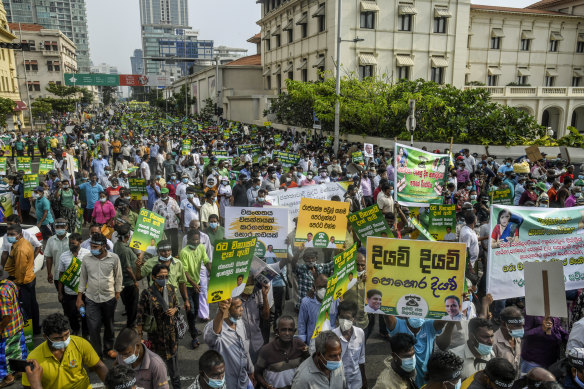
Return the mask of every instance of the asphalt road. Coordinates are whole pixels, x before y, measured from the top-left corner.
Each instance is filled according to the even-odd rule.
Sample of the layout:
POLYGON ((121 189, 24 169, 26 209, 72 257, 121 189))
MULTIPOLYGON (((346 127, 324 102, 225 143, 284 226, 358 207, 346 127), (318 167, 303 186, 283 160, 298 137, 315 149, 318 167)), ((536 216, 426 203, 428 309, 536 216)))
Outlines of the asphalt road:
MULTIPOLYGON (((187 334, 180 342, 178 354, 179 356, 179 366, 181 374, 182 387, 186 388, 191 384, 198 373, 198 363, 199 357, 209 348, 203 342, 198 349, 194 350, 190 347, 190 338, 187 334)), ((389 353, 389 343, 381 338, 376 328, 373 334, 369 339, 367 343, 366 354, 366 370, 368 379, 369 387, 373 386, 377 377, 384 368, 383 360, 389 353)), ((50 314, 56 312, 62 312, 61 306, 58 302, 56 291, 53 285, 48 283, 46 277, 46 270, 44 269, 37 274, 37 298, 39 303, 41 320, 50 314)), ((115 320, 116 334, 122 329, 125 324, 125 316, 122 315, 124 307, 120 300, 116 308, 115 320)), ((103 388, 103 385, 95 373, 90 373, 90 379, 93 388, 103 388)), ((286 312, 293 314, 293 303, 288 300, 286 312)), ((35 346, 43 342, 42 336, 37 336, 34 338, 35 346)), ((211 318, 216 313, 216 304, 211 305, 211 318)), ((112 360, 106 359, 105 362, 109 368, 114 364, 112 360)), ((196 327, 200 330, 204 328, 204 323, 199 323, 196 327)), ((21 388, 21 384, 16 384, 11 388, 21 388)), ((146 287, 146 283, 142 283, 141 288, 146 287)))

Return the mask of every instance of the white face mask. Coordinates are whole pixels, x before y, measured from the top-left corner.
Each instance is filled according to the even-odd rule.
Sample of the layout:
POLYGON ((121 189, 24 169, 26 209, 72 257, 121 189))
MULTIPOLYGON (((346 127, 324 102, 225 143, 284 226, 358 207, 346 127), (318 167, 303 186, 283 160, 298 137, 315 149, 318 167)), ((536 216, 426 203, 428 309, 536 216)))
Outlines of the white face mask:
POLYGON ((321 288, 317 290, 316 291, 316 295, 318 299, 322 300, 325 296, 326 292, 326 288, 321 288))
POLYGON ((353 322, 351 320, 345 319, 341 319, 341 318, 337 321, 339 321, 339 326, 341 330, 341 331, 345 332, 350 330, 353 326, 353 322))
POLYGON ((366 273, 366 270, 362 270, 364 271, 357 272, 358 277, 360 277, 366 273))

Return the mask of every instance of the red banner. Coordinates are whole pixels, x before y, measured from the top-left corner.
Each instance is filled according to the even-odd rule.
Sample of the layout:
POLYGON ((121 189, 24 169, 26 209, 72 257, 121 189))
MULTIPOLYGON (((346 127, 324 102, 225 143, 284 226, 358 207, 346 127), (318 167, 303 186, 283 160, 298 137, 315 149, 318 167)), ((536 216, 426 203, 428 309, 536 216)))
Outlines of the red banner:
POLYGON ((144 86, 147 84, 148 78, 143 76, 144 75, 119 75, 120 86, 144 86))

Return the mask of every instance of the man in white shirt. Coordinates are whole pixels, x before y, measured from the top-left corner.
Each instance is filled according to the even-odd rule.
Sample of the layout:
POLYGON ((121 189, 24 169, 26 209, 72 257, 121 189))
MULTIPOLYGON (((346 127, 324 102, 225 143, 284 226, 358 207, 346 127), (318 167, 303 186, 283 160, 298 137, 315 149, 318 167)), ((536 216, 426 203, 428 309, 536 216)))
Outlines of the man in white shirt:
POLYGON ((344 370, 345 378, 347 385, 347 389, 361 389, 367 381, 365 373, 365 345, 366 341, 364 332, 361 328, 354 326, 354 320, 357 314, 358 308, 355 302, 343 301, 338 305, 338 318, 339 326, 332 331, 338 336, 341 341, 341 350, 342 348, 341 358, 344 370))
POLYGON ((145 179, 147 183, 149 181, 150 181, 151 174, 150 170, 149 161, 150 157, 149 155, 145 155, 142 160, 141 164, 140 165, 140 171, 141 177, 145 179))
MULTIPOLYGON (((33 246, 35 259, 40 252, 42 245, 33 233, 32 234, 29 230, 22 230, 22 234, 24 239, 28 241, 33 246)), ((2 251, 1 258, 1 264, 3 268, 7 260, 13 244, 7 241, 6 236, 3 239, 1 251, 2 251)), ((20 218, 16 213, 7 217, 6 220, 7 226, 21 223, 20 222, 20 218)), ((2 275, 2 271, 0 271, 0 276, 2 275)))
POLYGON ((465 243, 469 252, 471 265, 475 265, 474 264, 478 257, 479 252, 479 248, 478 239, 474 229, 476 222, 476 216, 471 212, 467 212, 464 216, 466 225, 462 227, 459 237, 459 242, 465 243))
POLYGON ((451 242, 455 242, 457 239, 456 234, 452 232, 452 228, 449 226, 447 226, 446 229, 446 233, 443 240, 446 241, 451 242))
MULTIPOLYGON (((91 243, 90 245, 91 237, 94 234, 101 234, 101 227, 99 224, 95 224, 90 227, 89 234, 89 238, 82 242, 81 245, 82 248, 89 250, 91 249, 91 243)), ((110 239, 107 239, 107 251, 112 252, 113 252, 113 247, 114 245, 110 239)))
POLYGON ((185 173, 183 173, 181 177, 181 182, 177 185, 176 189, 175 194, 176 197, 178 202, 182 204, 182 201, 187 199, 187 189, 189 181, 189 175, 185 173))
POLYGON ((183 226, 185 229, 188 228, 192 220, 199 220, 199 213, 201 206, 198 196, 196 196, 194 187, 188 187, 186 191, 186 199, 180 202, 180 207, 182 214, 183 226))

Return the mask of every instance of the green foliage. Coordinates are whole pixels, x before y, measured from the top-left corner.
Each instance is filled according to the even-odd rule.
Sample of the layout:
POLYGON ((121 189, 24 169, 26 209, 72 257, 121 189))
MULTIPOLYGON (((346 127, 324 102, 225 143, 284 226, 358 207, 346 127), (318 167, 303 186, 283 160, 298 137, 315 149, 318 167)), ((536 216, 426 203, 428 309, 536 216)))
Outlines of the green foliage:
POLYGON ((37 98, 34 102, 38 101, 46 103, 51 105, 52 111, 60 113, 74 112, 76 108, 76 104, 78 100, 70 98, 64 98, 58 99, 50 97, 46 97, 42 98, 37 98))
POLYGON ((16 107, 16 103, 13 100, 5 98, 0 97, 0 122, 1 126, 6 124, 6 120, 8 116, 14 114, 14 108, 16 107))
POLYGON ((204 105, 199 114, 199 119, 203 121, 204 122, 210 122, 215 114, 215 111, 217 107, 216 103, 210 98, 207 98, 207 99, 203 101, 204 105))
POLYGON ((71 96, 76 93, 80 92, 79 88, 75 86, 71 86, 59 85, 52 83, 50 83, 45 89, 49 92, 55 95, 63 98, 64 97, 71 96))
POLYGON ((52 105, 52 104, 46 101, 40 100, 38 99, 31 103, 33 116, 38 119, 47 119, 51 114, 53 110, 52 105))
POLYGON ((87 105, 93 103, 94 97, 95 95, 89 89, 81 87, 77 87, 78 91, 82 93, 82 96, 80 100, 81 103, 87 105))
POLYGON ((102 88, 102 96, 103 104, 107 106, 114 102, 116 95, 117 87, 109 86, 105 86, 103 87, 102 88))
MULTIPOLYGON (((416 100, 416 113, 417 125, 414 135, 416 141, 450 142, 451 136, 456 143, 495 144, 511 145, 522 144, 525 138, 535 139, 545 134, 545 128, 537 124, 534 118, 525 112, 517 109, 492 102, 488 90, 480 88, 461 90, 449 85, 440 85, 422 80, 411 81, 403 80, 395 84, 390 84, 380 79, 370 78, 359 80, 354 77, 344 77, 341 82, 341 133, 377 136, 389 138, 409 139, 409 134, 404 127, 408 113, 408 100, 412 99, 416 100)), ((312 112, 314 111, 321 121, 324 130, 332 130, 334 122, 335 81, 332 77, 320 82, 304 82, 287 80, 288 94, 283 94, 273 101, 266 113, 275 115, 278 121, 284 124, 308 127, 312 126, 312 112)))
MULTIPOLYGON (((187 97, 186 93, 187 93, 186 87, 187 86, 183 85, 178 93, 174 94, 175 106, 176 113, 181 115, 185 115, 185 100, 187 97)), ((191 106, 195 103, 195 98, 194 100, 190 94, 189 93, 186 103, 188 106, 187 108, 191 106)))

